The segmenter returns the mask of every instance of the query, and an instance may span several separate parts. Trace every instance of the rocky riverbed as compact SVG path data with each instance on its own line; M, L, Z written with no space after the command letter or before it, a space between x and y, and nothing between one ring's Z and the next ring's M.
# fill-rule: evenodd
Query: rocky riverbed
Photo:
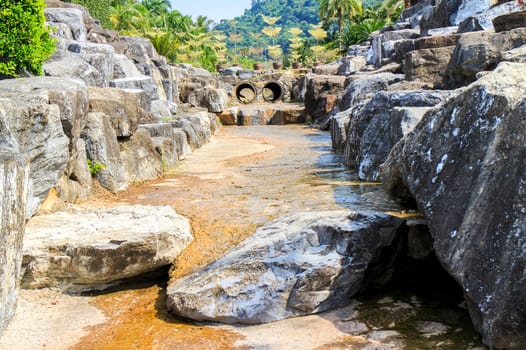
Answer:
M227 326L208 323L202 324L189 323L167 313L165 306L165 283L168 273L164 269L158 282L133 284L105 294L63 298L52 291L23 291L19 312L0 340L0 348L23 349L75 349L142 348L169 349L175 347L189 349L288 349L292 348L315 349L412 349L416 348L475 349L481 346L472 328L466 311L455 304L462 300L461 293L444 289L438 294L426 296L425 283L409 283L401 269L399 283L354 301L349 305L330 312L253 326ZM168 205L190 220L194 240L176 261L169 275L175 279L187 275L216 260L265 223L288 213L350 208L359 209L375 209L403 216L400 207L387 200L378 184L356 181L356 174L341 166L341 156L331 153L328 134L305 126L260 126L223 128L210 143L195 152L172 173L159 180L138 185L116 195L108 194L92 199L84 205L92 209L124 205ZM440 277L439 269L422 273ZM31 334L22 344L19 337L24 334ZM445 286L454 286L450 279Z

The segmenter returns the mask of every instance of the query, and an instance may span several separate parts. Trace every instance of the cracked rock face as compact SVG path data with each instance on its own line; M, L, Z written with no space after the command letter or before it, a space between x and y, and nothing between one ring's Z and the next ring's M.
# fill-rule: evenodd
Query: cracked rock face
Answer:
M431 232L437 257L448 273L454 277L463 288L469 311L476 328L482 335L485 343L497 349L524 349L526 345L526 299L524 295L526 247L526 118L526 64L502 62L497 68L466 88L458 90L438 108L428 112L415 130L405 139L396 145L381 169L381 177L392 194L402 197L413 197L425 216Z
M22 288L57 287L69 292L103 289L116 283L120 280L149 272L172 263L177 256L184 250L192 240L189 223L187 219L175 213L171 207L127 206L120 206L106 209L75 210L71 212L60 212L48 215L37 216L28 222L24 241Z
M384 214L341 211L291 213L257 230L254 234L225 256L200 271L170 283L167 292L167 308L178 315L197 320L208 320L229 323L261 323L324 311L344 303L361 289L368 267L378 259L382 249L391 245L403 220Z

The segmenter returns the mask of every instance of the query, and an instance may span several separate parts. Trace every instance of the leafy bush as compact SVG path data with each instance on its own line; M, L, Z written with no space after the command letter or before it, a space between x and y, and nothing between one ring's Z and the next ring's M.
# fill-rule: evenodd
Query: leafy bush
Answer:
M92 176L96 176L100 171L106 168L106 165L101 163L94 162L88 159L87 162L90 173Z
M65 0L65 2L70 2L82 5L87 9L92 17L99 20L102 27L106 28L110 28L111 24L110 22L111 6L114 5L115 1L109 0Z
M55 48L55 43L44 24L45 20L44 13L45 0L2 0L0 3L0 76L9 77L17 77L22 70L26 70L33 74L42 75L42 64L53 52Z
M346 46L348 46L356 44L360 44L367 40L371 33L384 27L388 23L384 20L374 19L366 19L361 22L357 24L352 24L348 26L344 32L343 37L343 41Z

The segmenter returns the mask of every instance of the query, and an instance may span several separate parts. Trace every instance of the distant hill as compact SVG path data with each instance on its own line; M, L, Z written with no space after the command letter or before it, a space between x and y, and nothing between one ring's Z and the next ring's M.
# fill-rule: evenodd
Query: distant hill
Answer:
M213 29L223 32L227 37L227 44L230 49L241 55L246 56L256 57L261 54L256 52L272 44L279 45L286 51L290 43L289 39L292 35L287 30L293 27L301 28L304 32L298 36L306 38L309 37L308 31L312 24L316 24L320 21L318 13L319 7L318 0L252 0L252 5L250 9L245 10L244 14L231 20L223 20ZM264 27L269 26L263 20L263 16L276 17L281 17L273 27L281 27L281 31L276 37L273 42L269 37L262 33Z

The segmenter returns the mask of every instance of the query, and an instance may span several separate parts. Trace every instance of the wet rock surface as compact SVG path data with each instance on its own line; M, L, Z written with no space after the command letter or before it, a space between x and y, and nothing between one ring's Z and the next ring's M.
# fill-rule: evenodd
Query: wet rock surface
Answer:
M124 279L142 274L170 264L192 240L188 220L177 214L170 207L140 206L122 206L109 209L76 210L34 217L28 222L24 239L24 249L22 287L29 288L58 287L64 291L73 292L104 289Z

